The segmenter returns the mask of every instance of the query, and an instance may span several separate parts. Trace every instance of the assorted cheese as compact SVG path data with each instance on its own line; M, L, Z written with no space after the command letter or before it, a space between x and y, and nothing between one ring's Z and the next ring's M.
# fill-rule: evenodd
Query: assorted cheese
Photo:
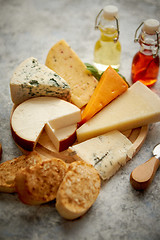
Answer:
M16 143L23 149L29 151L33 151L28 157L22 156L2 164L1 169L1 182L0 191L11 192L17 191L20 199L25 203L33 205L47 202L56 198L56 208L60 215L67 219L74 219L83 215L92 205L95 201L99 193L101 181L100 177L104 180L109 179L118 171L120 167L125 165L127 161L133 157L138 149L132 143L132 137L127 138L130 134L130 129L140 127L155 122L160 121L160 98L142 83L137 82L128 89L128 85L110 65L103 74L99 82L94 78L76 54L64 40L61 40L50 49L46 61L46 66L41 64L33 57L27 59L18 66L15 71L10 82L11 97L14 104L17 105L11 116L11 127L12 135ZM40 155L44 157L43 148L49 152L49 158L54 157L54 158L42 162ZM39 145L36 149L40 148L41 152L39 156L34 150L39 140ZM24 167L22 171L16 172L18 166ZM13 181L9 185L10 173ZM86 105L82 114L80 108L84 107ZM1 143L0 145L0 158L1 156ZM80 126L77 130L77 122ZM76 143L76 137L79 143ZM69 168L68 166L65 162L69 163ZM124 131L123 135L120 131Z
M120 167L125 165L128 159L131 159L133 155L134 151L133 145L128 138L118 131L116 130L111 132L110 132L85 141L76 145L69 147L69 150L72 154L76 161L77 160L82 160L93 165L99 173L101 177L103 180L108 179L114 175L118 170Z
M21 63L16 69L11 79L10 84L11 97L14 104L19 104L28 99L34 97L44 96L48 96L57 97L65 100L70 101L71 96L70 93L70 88L67 82L55 72L48 68L44 65L39 63L36 58L30 57Z
M71 48L64 40L61 40L53 46L50 50L46 59L46 66L48 67L64 78L69 85L71 89L71 101L80 108L87 104L96 87L98 82L86 68L84 64L77 55Z
M91 97L82 114L82 119L81 124L85 123L87 121L91 118L104 107L114 99L118 96L124 92L128 89L128 85L126 83L118 73L110 66L109 66L103 74L100 79L96 88Z
M140 127L160 120L160 98L142 83L137 82L128 89L128 85L110 65L103 74L99 82L94 78L76 54L64 40L61 40L51 48L46 59L46 66L40 63L33 57L27 59L18 66L13 75L10 83L11 97L14 104L18 105L13 112L11 119L11 129L13 137L16 143L25 150L32 151L35 147L38 141L41 147L50 147L53 154L65 160L66 157L69 162L75 160L82 160L94 166L103 180L108 179L134 155L135 150L130 140L123 134L119 131L125 131L125 135L129 129ZM86 105L81 115L80 108L84 107ZM75 144L76 139L82 143ZM78 122L81 126L77 129Z
M30 151L34 149L42 131L46 124L49 123L51 127L55 129L60 128L74 124L80 121L81 119L80 109L74 105L68 102L58 98L52 97L38 97L36 98L32 98L24 102L17 106L17 107L13 113L11 120L11 128L13 137L18 145L26 150Z
M80 127L77 131L77 138L79 142L81 142L88 139L105 133L116 129L122 131L143 126L152 123L160 121L160 98L156 94L143 84L139 82L134 83L129 89L117 98L104 108L91 119Z

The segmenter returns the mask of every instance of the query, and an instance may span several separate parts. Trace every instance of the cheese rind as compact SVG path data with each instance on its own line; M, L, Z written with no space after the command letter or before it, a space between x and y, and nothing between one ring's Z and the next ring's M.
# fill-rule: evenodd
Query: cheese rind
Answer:
M52 128L50 124L48 122L45 126L45 130L47 134L56 148L56 150L60 152L65 150L70 146L76 141L76 134L77 124L69 125L69 126L58 129L56 129Z
M39 98L34 98L27 100L19 105L17 107L14 111L11 118L11 128L13 137L18 145L25 149L30 151L33 150L44 127L46 123L54 121L54 126L61 128L62 127L79 122L81 118L80 109L74 105L68 102L58 98L50 97L37 97Z
M28 99L33 97L46 96L58 97L68 101L70 101L71 97L70 92L70 88L67 82L61 77L56 73L42 64L40 64L36 58L30 57L21 63L15 70L11 79L10 84L11 97L14 104L19 104L24 101Z
M147 125L156 122L160 121L160 98L152 91L147 87L139 82L134 83L127 91L114 100L104 108L91 119L80 127L77 131L77 138L79 142L83 141L90 138L97 136L116 129L120 131L123 131Z
M80 108L87 104L90 98L93 93L96 86L98 82L97 81L86 68L84 64L77 55L64 40L61 40L53 46L50 50L46 59L46 66L48 67L64 78L69 85L71 89L71 101Z
M128 138L123 135L123 134L116 130L106 134L87 140L81 143L75 145L71 147L69 147L69 151L72 152L73 156L76 160L82 160L93 165L100 175L103 180L108 179L114 175L118 170L120 167L125 165L128 159L131 159L135 150L134 151L133 145Z

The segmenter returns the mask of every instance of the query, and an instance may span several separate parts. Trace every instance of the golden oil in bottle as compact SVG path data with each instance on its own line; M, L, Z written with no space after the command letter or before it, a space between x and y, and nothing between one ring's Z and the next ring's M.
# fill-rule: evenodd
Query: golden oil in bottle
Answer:
M117 16L118 14L118 8L114 6L110 5L103 8L103 12L101 16L100 21L97 27L100 30L101 34L100 39L96 42L94 50L94 64L96 68L100 71L104 71L110 64L113 68L119 68L120 64L121 50L121 45L118 39L119 39L119 28Z

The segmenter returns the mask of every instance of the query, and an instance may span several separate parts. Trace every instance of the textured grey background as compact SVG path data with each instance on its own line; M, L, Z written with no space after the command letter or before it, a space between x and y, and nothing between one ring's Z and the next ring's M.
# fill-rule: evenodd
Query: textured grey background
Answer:
M18 156L20 152L13 141L11 136L9 123L10 113L12 107L12 103L10 97L9 82L12 74L16 66L25 59L31 56L37 57L41 64L45 62L46 56L51 46L61 39L65 39L84 62L88 62L92 63L94 45L99 36L99 32L94 30L94 25L95 17L99 10L107 4L113 3L119 7L120 15L120 39L122 46L121 73L125 75L130 83L130 74L132 58L138 49L138 45L133 42L134 33L140 22L148 18L155 18L160 20L160 0L119 0L112 1L96 0L44 0L25 0L0 0L0 81L1 85L0 102L0 141L3 147L3 156L2 161ZM67 221L61 218L55 209L55 201L39 206L26 206L19 201L16 194L6 194L0 193L0 240L17 240L21 239L28 240L43 240L54 239L61 240L70 239L85 240L89 239L96 240L110 239L117 240L156 240L160 239L160 171L158 171L153 183L147 191L139 193L132 189L129 182L129 177L132 170L138 165L151 157L151 151L154 145L160 141L160 124L158 123L150 126L149 132L146 141L139 153L108 182L104 183L99 196L96 202L86 215L79 219L74 221ZM160 84L158 81L153 89L160 97Z

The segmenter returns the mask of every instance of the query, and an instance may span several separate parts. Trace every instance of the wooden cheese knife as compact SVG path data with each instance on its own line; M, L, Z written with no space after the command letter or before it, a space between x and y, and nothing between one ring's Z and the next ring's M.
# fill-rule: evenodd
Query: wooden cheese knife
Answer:
M1 161L2 153L2 145L0 143L0 159Z
M151 158L146 162L136 167L132 172L130 176L130 182L134 189L139 190L144 190L148 188L152 181L155 175L157 170L160 165L160 144L159 144L155 146L153 150L153 157Z

